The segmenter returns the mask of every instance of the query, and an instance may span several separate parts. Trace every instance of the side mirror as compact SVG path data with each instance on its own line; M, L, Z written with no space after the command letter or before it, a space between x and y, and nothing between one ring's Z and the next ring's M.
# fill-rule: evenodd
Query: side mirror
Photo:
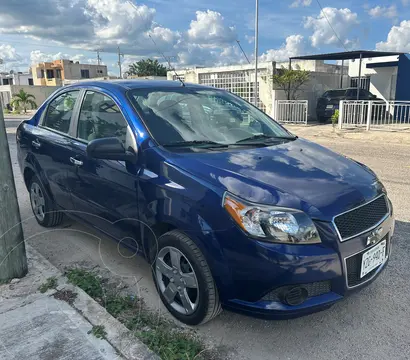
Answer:
M128 161L132 163L136 163L136 159L137 157L135 153L131 151L127 151L119 139L115 137L109 137L105 138L97 139L91 141L88 145L86 149L87 155L92 158L109 160Z

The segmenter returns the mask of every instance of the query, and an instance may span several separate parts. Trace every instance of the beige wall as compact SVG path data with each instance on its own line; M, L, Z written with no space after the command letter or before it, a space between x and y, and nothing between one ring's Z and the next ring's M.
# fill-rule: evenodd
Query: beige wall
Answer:
M68 60L63 60L64 79L73 80L82 79L81 74L81 70L89 70L89 79L94 78L107 76L107 66L103 65L86 64L82 64L72 63Z
M26 92L31 94L35 96L34 102L35 101L38 107L55 91L61 87L44 86L40 86L18 85L6 85L4 86L0 86L0 90L3 99L8 99L9 102L13 95L13 94L18 93L22 88ZM6 104L2 104L3 108Z

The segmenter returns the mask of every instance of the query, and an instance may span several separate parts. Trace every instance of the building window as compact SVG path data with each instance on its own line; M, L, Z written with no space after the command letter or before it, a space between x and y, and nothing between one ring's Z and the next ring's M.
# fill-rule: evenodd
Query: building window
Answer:
M41 69L40 76L40 78L44 78L44 71L45 70Z
M205 85L221 88L229 91L237 95L253 104L255 96L254 85L254 70L237 70L239 71L206 73L199 74L199 83ZM262 111L266 111L266 108L258 95L258 106ZM257 76L261 77L266 76L266 70L260 69ZM258 93L259 91L259 85L258 87Z
M103 71L101 70L97 70L98 75L99 74L103 74Z
M54 70L47 69L46 71L46 75L48 79L50 79L54 78Z
M34 85L33 79L28 79L28 85Z
M87 69L85 70L81 69L81 78L90 78L89 70Z
M368 76L364 77L361 77L360 82L360 88L363 89L368 90L369 92L370 86L370 77ZM352 77L350 80L350 86L356 88L357 88L358 84L359 77Z
M9 85L10 83L9 84L9 79L3 79L3 85Z
M56 78L61 79L61 69L56 69Z

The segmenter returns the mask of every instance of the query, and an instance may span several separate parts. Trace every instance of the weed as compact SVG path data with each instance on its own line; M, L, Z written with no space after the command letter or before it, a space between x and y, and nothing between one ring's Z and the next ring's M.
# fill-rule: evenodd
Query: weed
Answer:
M94 325L90 331L88 331L88 334L92 334L93 335L97 338L101 339L105 338L107 334L103 325L96 325L95 327Z
M45 283L44 283L39 287L39 291L42 293L44 293L48 290L50 289L54 289L56 288L58 283L57 284L57 280L55 277L51 277L47 279Z
M333 129L335 129L336 124L338 123L339 117L339 110L336 110L332 116L331 118L332 124Z
M83 290L89 295L94 298L102 298L104 294L103 287L101 280L93 273L85 270L79 269L70 269L67 273L67 277L69 282L79 287Z
M59 290L61 291L57 291L53 296L55 296L53 297L59 300L65 301L69 304L72 305L77 296L77 294L69 290Z

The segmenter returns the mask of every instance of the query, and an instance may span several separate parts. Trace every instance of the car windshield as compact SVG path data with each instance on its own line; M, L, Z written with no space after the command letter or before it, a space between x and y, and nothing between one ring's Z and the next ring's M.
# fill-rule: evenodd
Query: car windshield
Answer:
M181 87L180 88L162 89L137 89L130 91L128 95L154 138L158 143L164 146L168 145L189 144L195 146L206 144L224 144L229 145L239 143L244 144L248 139L250 143L265 141L278 138L293 139L293 135L288 132L264 113L237 96L225 91L214 89Z

